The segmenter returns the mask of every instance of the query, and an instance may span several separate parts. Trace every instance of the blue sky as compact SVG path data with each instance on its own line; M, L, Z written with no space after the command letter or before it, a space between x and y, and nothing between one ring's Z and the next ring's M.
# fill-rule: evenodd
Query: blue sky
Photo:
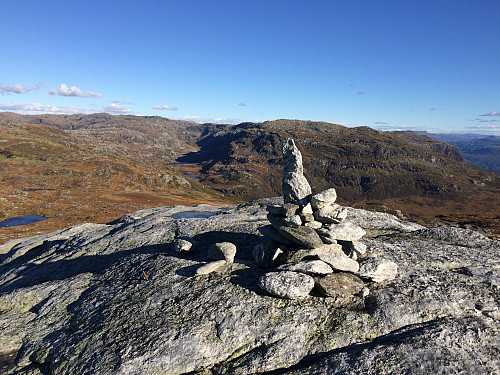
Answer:
M106 1L2 0L0 6L0 110L22 113L79 113L108 112L114 114L156 115L170 118L209 122L233 123L272 120L280 118L324 121L353 126L368 126L378 129L407 129L439 132L460 131L500 134L500 1L477 0L419 1L251 0Z

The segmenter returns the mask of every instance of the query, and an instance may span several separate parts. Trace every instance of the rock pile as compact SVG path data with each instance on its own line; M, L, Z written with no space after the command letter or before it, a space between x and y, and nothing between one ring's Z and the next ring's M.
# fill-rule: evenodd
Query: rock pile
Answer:
M395 278L398 266L393 262L367 253L367 247L359 240L367 233L364 229L346 220L348 212L346 208L335 203L337 196L335 188L331 188L312 196L310 185L303 174L302 156L292 139L288 138L284 142L282 150L284 165L282 183L284 204L268 206L268 219L271 224L260 229L261 233L272 241L266 245L258 244L254 251L254 257L258 265L265 268L277 266L279 262L284 263L277 267L277 271L264 274L259 281L260 288L275 296L294 299L307 296L315 286L318 292L325 296L337 298L341 302L346 302L353 295L365 296L368 292L361 278L376 282Z

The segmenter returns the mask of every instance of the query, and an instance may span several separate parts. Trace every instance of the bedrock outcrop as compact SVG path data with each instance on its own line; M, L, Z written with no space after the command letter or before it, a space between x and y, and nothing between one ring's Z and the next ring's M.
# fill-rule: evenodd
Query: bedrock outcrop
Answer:
M427 228L401 220L391 215L347 208L349 222L365 229L366 235L358 241L366 252L398 264L397 277L378 283L363 278L364 289L354 297L323 283L324 294L315 288L304 297L292 300L269 295L258 286L260 277L269 272L254 261L255 245L262 242L264 250L270 240L258 230L269 225L267 207L283 205L282 197L228 207L168 207L144 210L129 214L109 224L83 224L50 234L17 240L0 245L0 373L12 374L259 374L498 373L500 369L499 323L500 279L500 244L470 230L449 227ZM237 248L233 263L222 261L211 273L198 275L196 270L207 265L210 245L224 242L233 243ZM278 265L287 259L308 262L307 254L318 250L289 246L280 254L258 258L260 263ZM175 219L172 215L191 211L214 213L212 217ZM179 251L179 238L194 244L188 251Z

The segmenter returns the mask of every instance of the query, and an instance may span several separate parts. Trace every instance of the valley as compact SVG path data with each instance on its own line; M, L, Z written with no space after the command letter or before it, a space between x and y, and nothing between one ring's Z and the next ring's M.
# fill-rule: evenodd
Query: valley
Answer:
M399 210L407 218L432 226L451 224L483 231L490 235L500 235L500 177L494 173L475 168L463 161L457 148L413 132L406 136L385 132L379 132L367 127L350 128L328 123L292 120L281 120L233 125L207 124L170 120L162 117L116 116L105 114L79 115L39 115L25 116L4 112L0 116L0 219L28 215L44 216L49 219L27 225L0 229L0 241L52 231L83 222L107 223L131 211L158 206L209 204L232 204L258 198L281 195L281 145L284 138L290 137L295 139L304 156L306 174L314 193L333 186L337 189L340 203L374 210L392 212Z

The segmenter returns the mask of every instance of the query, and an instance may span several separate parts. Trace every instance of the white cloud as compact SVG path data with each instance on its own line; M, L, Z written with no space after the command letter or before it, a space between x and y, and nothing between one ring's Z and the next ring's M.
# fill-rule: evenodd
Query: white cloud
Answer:
M496 125L480 125L476 126L473 126L464 128L468 131L472 131L485 134L489 134L500 135L500 126Z
M63 113L66 114L89 113L89 111L74 107L67 106L61 107L56 106L52 105L46 105L38 103L7 103L5 104L0 104L0 110L17 112L23 114L40 114L44 113L53 114Z
M58 90L54 89L49 89L49 94L54 95L89 98L98 98L102 97L102 94L93 92L83 92L82 90L75 86L68 87L65 83L61 84Z
M15 93L18 94L24 94L29 92L38 90L40 87L40 85L32 86L33 87L23 86L19 83L15 83L12 85L5 85L2 83L0 83L0 92L2 95Z
M130 114L134 112L130 109L123 107L119 106L119 105L114 103L108 106L103 107L103 110L108 113L113 114Z
M136 103L131 102L121 99L117 99L119 100L113 100L112 103L122 104L131 105L136 105Z
M155 105L154 104L153 109L158 110L168 110L177 111L178 109L178 107L172 107L165 105Z
M493 112L489 113L480 115L481 116L500 116L500 112Z

